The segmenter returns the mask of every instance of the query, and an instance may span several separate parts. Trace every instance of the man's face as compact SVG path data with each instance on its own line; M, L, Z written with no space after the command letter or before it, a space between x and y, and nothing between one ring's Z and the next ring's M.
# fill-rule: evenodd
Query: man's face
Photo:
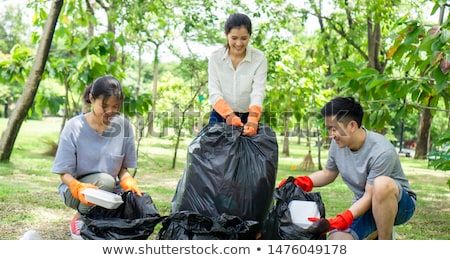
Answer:
M351 143L352 135L354 132L354 125L357 123L353 121L347 122L349 123L338 122L336 118L336 116L328 116L326 117L325 118L325 125L328 131L329 136L336 141L336 142L340 148L342 148L350 145Z

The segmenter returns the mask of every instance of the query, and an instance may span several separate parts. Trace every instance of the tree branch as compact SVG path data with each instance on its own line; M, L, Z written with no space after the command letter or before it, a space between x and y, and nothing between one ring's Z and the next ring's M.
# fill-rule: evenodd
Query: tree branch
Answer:
M345 39L349 44L355 48L366 61L368 60L368 55L347 35L345 31L340 29L336 27L335 23L332 22L332 19L325 17L322 18L328 21L332 29L335 31Z
M108 10L109 10L111 6L112 5L108 3L103 0L96 0L96 1L103 9Z

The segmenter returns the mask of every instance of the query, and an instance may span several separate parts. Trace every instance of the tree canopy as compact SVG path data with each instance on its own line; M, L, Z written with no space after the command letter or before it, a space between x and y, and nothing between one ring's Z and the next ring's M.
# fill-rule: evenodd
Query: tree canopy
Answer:
M393 142L398 141L400 132L406 131L417 143L415 157L424 159L427 152L443 140L432 134L449 128L450 98L448 89L450 62L449 4L442 0L427 1L385 0L370 1L324 0L295 1L279 0L231 1L227 3L214 0L202 1L156 0L150 1L134 0L128 1L72 0L64 2L58 15L50 50L41 78L30 78L31 65L40 50L31 47L45 40L44 33L52 9L46 1L30 1L27 8L32 11L32 36L30 40L22 39L21 31L28 29L20 23L16 9L9 7L1 14L9 22L0 27L0 35L6 35L0 43L0 62L2 91L0 97L5 104L17 103L19 95L13 86L24 86L22 96L30 84L38 86L41 80L53 80L60 84L62 91L38 92L29 107L24 107L31 115L64 111L65 118L82 111L80 96L85 87L99 75L112 74L121 79L127 90L127 108L124 112L130 117L139 118L140 124L154 124L161 127L183 127L191 131L211 109L207 101L207 76L205 72L209 50L224 43L223 26L226 17L233 12L244 12L253 18L255 30L250 43L265 52L269 62L267 94L262 122L268 124L288 138L294 128L316 129L324 136L317 110L334 95L351 95L360 100L366 111L364 126L390 135ZM199 113L186 113L196 122L180 125L171 116L175 107L180 111L192 110ZM9 160L9 156L3 156L1 160ZM282 150L288 154L288 146Z

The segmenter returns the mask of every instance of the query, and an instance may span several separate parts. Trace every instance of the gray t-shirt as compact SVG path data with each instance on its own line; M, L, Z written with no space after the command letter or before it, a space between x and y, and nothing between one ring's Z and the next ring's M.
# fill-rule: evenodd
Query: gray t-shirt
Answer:
M137 160L133 129L129 121L121 116L115 116L111 121L107 129L101 135L91 128L84 115L78 115L68 121L60 135L60 138L56 155L52 169L52 172L57 174L68 173L72 174L77 179L88 174L102 172L117 177L121 168L137 168Z
M394 146L382 135L371 131L366 130L366 141L358 151L351 151L348 147L340 148L333 139L330 146L326 168L332 171L338 171L346 185L352 190L355 195L353 201L354 202L362 197L365 191L366 182L372 185L375 177L382 176L389 176L408 192L416 194L412 190L408 181L403 171L401 164Z

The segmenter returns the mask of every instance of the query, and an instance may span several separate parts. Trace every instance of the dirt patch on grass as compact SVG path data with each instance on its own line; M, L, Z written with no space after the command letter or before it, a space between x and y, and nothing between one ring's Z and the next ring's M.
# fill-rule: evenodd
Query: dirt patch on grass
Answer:
M54 210L50 209L36 208L30 210L26 210L26 216L24 213L24 209L17 209L13 211L8 211L12 214L22 214L27 217L23 221L17 222L7 225L0 225L1 233L2 235L0 239L14 240L19 239L29 230L35 230L43 240L64 240L71 239L68 227L69 227L69 222L75 212L60 209ZM0 216L1 218L6 216Z

